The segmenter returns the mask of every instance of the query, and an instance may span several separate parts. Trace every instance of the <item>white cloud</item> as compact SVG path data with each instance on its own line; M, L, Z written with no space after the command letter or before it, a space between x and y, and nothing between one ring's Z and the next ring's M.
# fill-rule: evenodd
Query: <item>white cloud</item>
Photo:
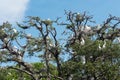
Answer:
M7 21L8 21L12 23L16 23L14 22L21 21L24 17L25 11L26 11L29 0L0 0L0 23Z

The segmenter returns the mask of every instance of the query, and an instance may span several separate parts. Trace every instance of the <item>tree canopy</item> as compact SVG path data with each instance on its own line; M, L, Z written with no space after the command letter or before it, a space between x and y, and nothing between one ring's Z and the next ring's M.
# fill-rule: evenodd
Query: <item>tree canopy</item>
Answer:
M56 18L56 20L44 19L39 18L41 17L36 17L28 16L26 21L22 23L18 23L15 27L11 24L8 22L3 23L0 27L0 62L2 63L6 63L6 64L10 63L14 64L11 66L0 67L0 75L2 80L53 80L119 80L120 78L120 28L119 26L120 22L120 18L115 16L109 15L109 16L104 22L100 24L96 24L92 19L93 17L88 15L86 12L82 13L73 12L69 11L65 11L66 20L61 22L61 18ZM59 34L58 35L60 26L64 29L63 33ZM29 62L33 60L36 62ZM26 61L26 58L30 59ZM60 36L62 36L62 40L61 38Z

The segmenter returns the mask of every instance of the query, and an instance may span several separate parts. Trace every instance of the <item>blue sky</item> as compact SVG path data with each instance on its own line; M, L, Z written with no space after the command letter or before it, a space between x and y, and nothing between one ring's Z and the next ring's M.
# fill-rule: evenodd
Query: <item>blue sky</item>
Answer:
M86 11L90 13L89 14L94 16L94 20L98 21L97 22L97 23L101 23L103 20L107 18L109 14L115 15L116 16L120 16L120 8L119 10L120 4L120 0L31 0L29 3L28 8L25 15L28 16L26 15L36 16L40 16L42 18L50 18L55 19L57 17L62 17L64 14L64 10L70 10L74 12L82 12Z
M119 5L120 1L120 0L113 0L115 1L111 0L29 0L26 11L25 12L25 16L38 16L43 19L47 19L48 18L52 19L56 19L56 17L62 17L62 19L65 19L64 10L71 10L73 12L78 12L83 13L81 12L87 11L88 13L88 15L93 15L93 20L97 21L96 22L96 25L101 24L102 24L105 19L108 18L109 14L111 14L115 16L119 16L120 18L120 8L119 10L120 4ZM59 32L63 30L63 28L59 27Z
M109 14L115 15L116 16L120 16L120 11L119 6L120 0L0 0L0 23L2 23L4 21L8 21L12 23L15 23L17 21L23 21L25 16L38 16L42 18L48 18L55 19L57 17L63 17L64 13L64 10L70 10L74 12L82 12L86 11L90 13L89 14L94 16L94 20L96 20L98 24L102 22L103 20L107 18Z

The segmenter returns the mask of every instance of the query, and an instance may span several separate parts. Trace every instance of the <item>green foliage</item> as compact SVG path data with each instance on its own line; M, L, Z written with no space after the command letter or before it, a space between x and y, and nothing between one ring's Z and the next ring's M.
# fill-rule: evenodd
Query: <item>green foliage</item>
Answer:
M22 24L17 23L18 27L14 28L11 24L7 22L0 26L0 62L13 62L17 64L13 66L9 67L0 68L0 80L20 80L20 78L23 80L77 80L119 80L120 78L120 43L120 28L119 30L118 25L120 22L120 18L113 16L109 15L111 16L99 26L88 26L90 22L90 24L95 22L91 20L93 16L90 16L86 15L86 12L82 14L78 13L74 13L70 12L65 12L66 16L67 17L66 22L59 23L58 20L52 20L48 19L42 20L41 18L37 17L33 17L29 16L27 21L26 21ZM59 30L56 30L56 25L60 25L61 26L65 25L66 30L67 29L64 33L69 33L64 36L68 37L68 39L67 39L63 37L63 42L60 42L58 38L58 34ZM35 58L36 56L41 61L37 61L33 63L32 63L23 59L27 57L31 57ZM69 53L67 56L62 54L63 53ZM35 34L31 31L36 30ZM67 57L69 58L64 61L64 58L68 58ZM63 44L62 43L64 42L67 42ZM72 34L72 36L70 35L68 34Z
M0 80L6 80L7 77L4 75L7 75L7 70L3 69L0 69Z

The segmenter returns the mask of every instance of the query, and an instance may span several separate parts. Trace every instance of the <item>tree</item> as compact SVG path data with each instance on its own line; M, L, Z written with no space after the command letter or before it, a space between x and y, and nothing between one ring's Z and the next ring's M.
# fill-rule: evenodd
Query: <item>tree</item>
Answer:
M97 26L87 26L87 22L91 22L91 16L87 16L85 12L83 15L81 14L69 12L68 13L66 12L68 19L68 23L64 25L67 25L67 29L71 32L73 36L69 39L67 44L66 45L67 48L70 53L71 51L71 58L67 61L64 63L64 67L63 67L66 79L68 79L71 77L75 80L118 80L120 79L119 75L120 57L120 53L119 55L120 49L119 41L116 39L119 39L120 30L118 27L118 26L120 22L120 18L113 16L110 15L108 19L102 24Z
M17 23L17 27L15 29L10 23L6 22L1 25L0 34L0 56L1 54L0 59L2 63L10 62L14 62L16 64L12 66L7 66L4 71L10 72L13 76L14 74L18 74L16 78L14 79L20 80L24 80L24 78L33 80L114 80L119 80L120 73L119 69L120 63L120 53L119 55L120 49L119 41L120 39L120 31L119 27L120 19L119 17L112 16L110 15L108 19L102 24L93 26L91 24L95 24L95 21L92 21L92 16L88 16L85 11L83 14L78 13L74 13L70 11L65 11L66 16L68 21L64 22L60 22L60 17L55 20L51 20L49 19L43 20L38 17L33 17L29 16L27 20L23 24ZM67 29L63 33L64 36L68 37L64 46L57 36L58 31L55 26L57 25ZM24 60L29 56L32 57L29 59L35 59L36 57L40 60L33 63ZM64 56L65 58L69 57L66 61L62 60ZM11 77L9 74L8 78L11 79ZM69 55L65 56L62 54L67 54ZM63 36L63 40L65 40L64 38ZM31 32L34 31L35 33Z

